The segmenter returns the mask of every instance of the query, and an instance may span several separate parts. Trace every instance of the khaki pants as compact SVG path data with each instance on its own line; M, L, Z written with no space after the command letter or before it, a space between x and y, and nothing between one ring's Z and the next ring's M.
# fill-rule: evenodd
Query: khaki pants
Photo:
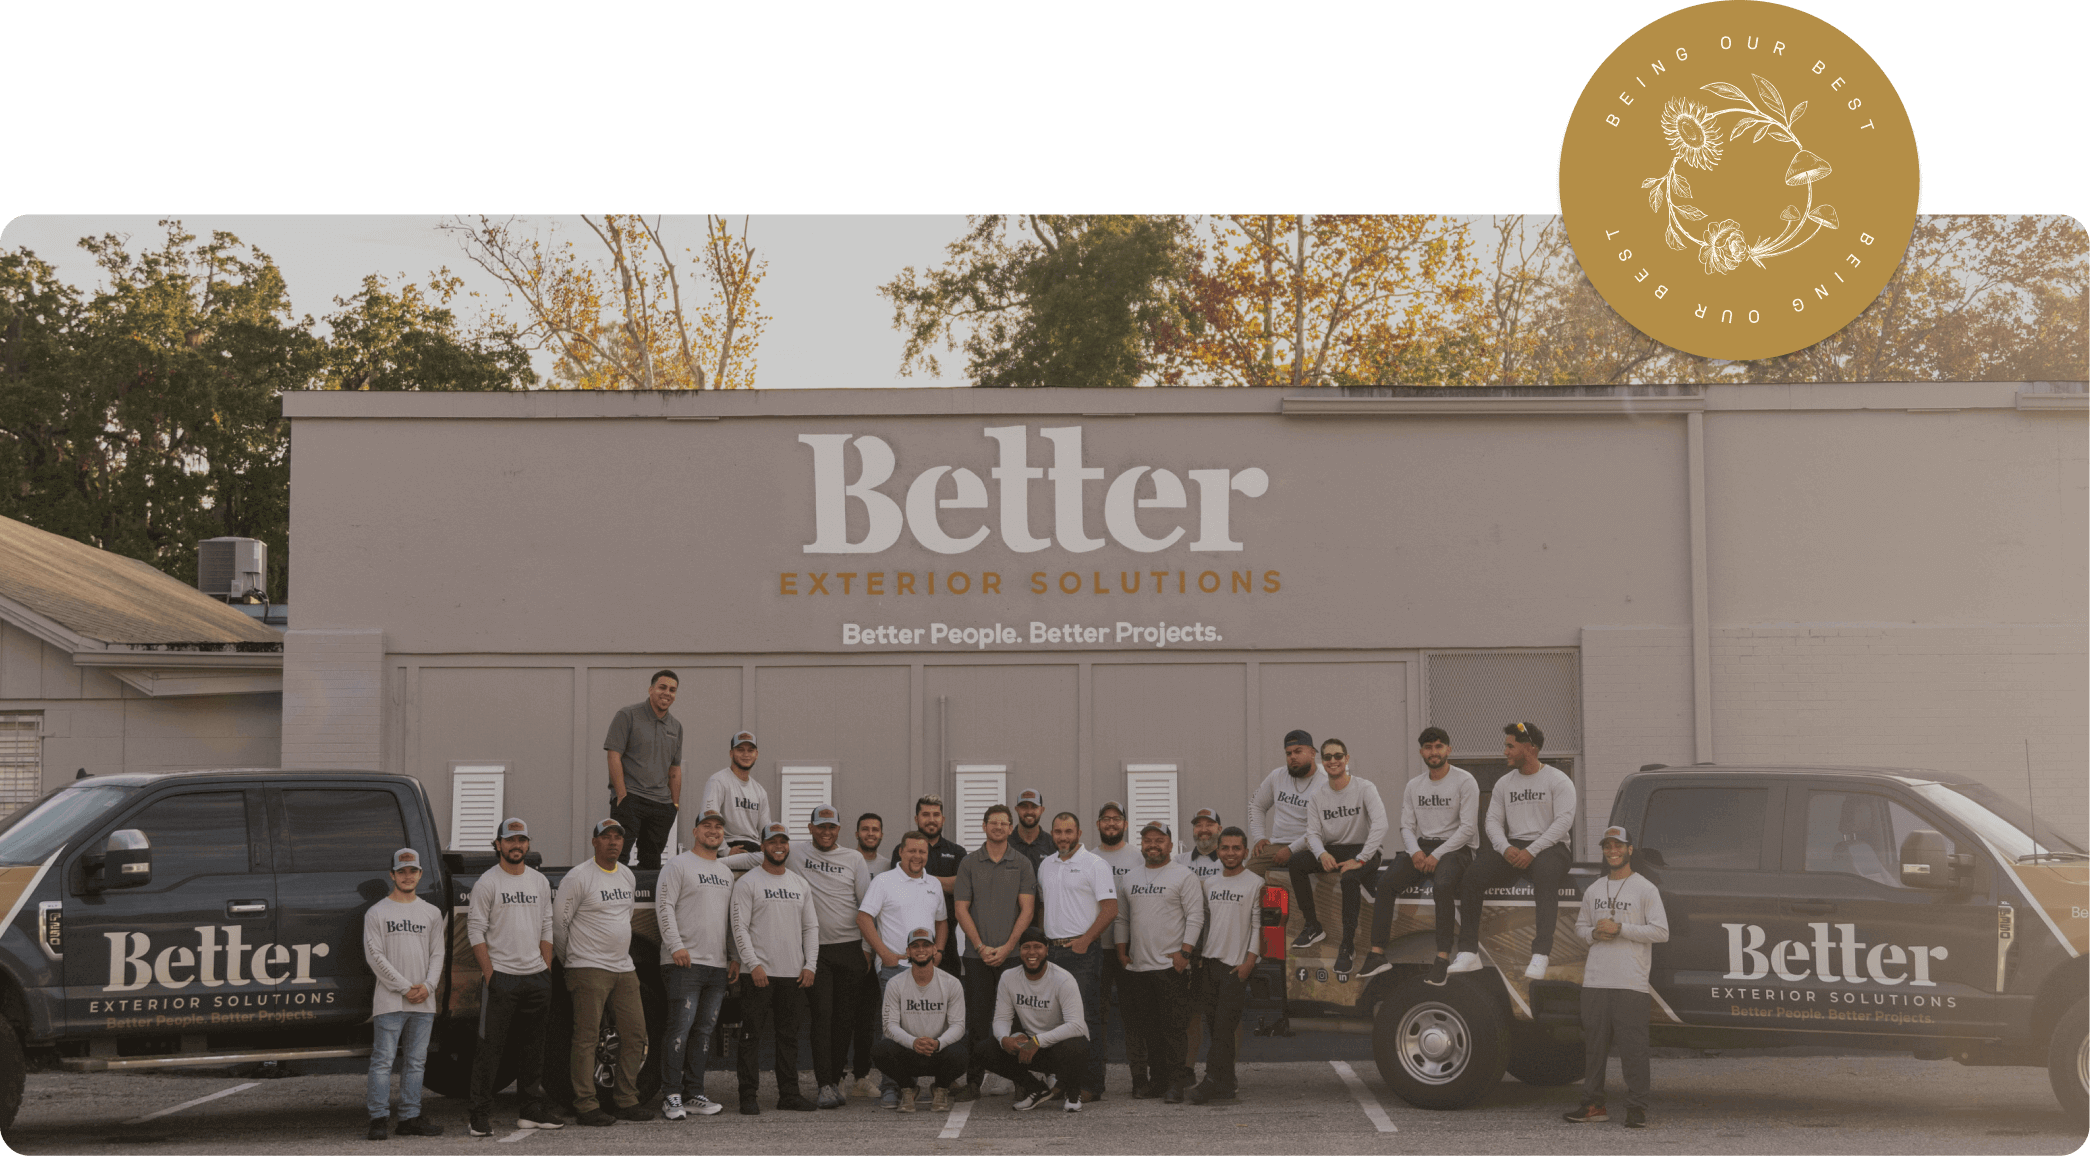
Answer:
M1278 865L1270 853L1276 850L1280 845L1273 841L1262 855L1252 854L1245 864L1248 870L1264 878L1269 885L1284 887L1290 891L1290 878L1287 867ZM1274 870L1276 878L1270 877ZM1310 854L1310 852L1300 852L1299 854Z
M624 1108L638 1104L637 1077L647 1055L648 1040L638 978L633 971L614 972L605 969L568 967L563 976L572 999L574 1020L571 1067L575 1096L573 1106L577 1115L599 1108L595 1078L596 1056L604 1007L611 1009L619 1037L618 1060L614 1083L615 1107Z

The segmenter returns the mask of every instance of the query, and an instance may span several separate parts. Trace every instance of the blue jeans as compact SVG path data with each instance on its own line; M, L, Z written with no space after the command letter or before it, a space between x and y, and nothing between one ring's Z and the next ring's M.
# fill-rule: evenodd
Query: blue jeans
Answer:
M662 1058L662 1093L672 1095L683 1095L685 1068L693 1095L703 1095L710 1043L728 987L725 968L695 963L686 968L669 964L661 967L667 1004L666 1038Z
M1053 944L1048 947L1048 962L1060 966L1074 978L1081 998L1090 1041L1086 1057L1086 1088L1100 1095L1104 1088L1106 1054L1101 976L1102 960L1106 951L1115 951L1093 943L1085 953L1075 954L1070 947Z
M367 1082L366 1105L371 1119L386 1119L390 1114L390 1083L395 1051L401 1053L400 1073L401 1093L400 1120L410 1119L420 1115L425 1060L435 1017L433 1012L396 1011L376 1015L373 1019L373 1040Z
M903 955L902 962L889 967L881 966L877 970L876 990L880 993L881 1001L886 988L893 978L909 970L911 965ZM881 1069L881 1094L888 1092L896 1092L899 1086L895 1077ZM881 1020L876 1029L876 1038L885 1038L881 1012Z

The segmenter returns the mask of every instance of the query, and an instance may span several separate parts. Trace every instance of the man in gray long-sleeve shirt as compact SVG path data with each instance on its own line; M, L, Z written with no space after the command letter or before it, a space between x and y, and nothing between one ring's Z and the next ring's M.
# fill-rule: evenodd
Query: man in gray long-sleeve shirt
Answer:
M738 1044L739 1108L742 1115L758 1115L760 1027L764 1017L773 1021L772 1045L780 1111L816 1111L816 1105L801 1094L798 1076L797 1032L804 1016L805 994L815 982L820 932L812 891L804 878L786 866L792 851L789 830L781 823L771 823L764 833L761 868L747 872L734 886L730 912L734 941L743 971L740 984L741 1027Z
M368 1071L366 1105L370 1115L368 1139L383 1140L390 1111L390 1078L395 1050L400 1054L401 1100L398 1134L413 1136L439 1136L444 1128L420 1118L425 1058L434 1018L435 1003L430 998L440 982L445 960L445 936L442 913L415 894L422 876L419 853L411 848L400 848L392 854L391 892L365 913L363 939L366 960L376 980L372 1009L373 1043Z
M1133 1072L1135 1098L1162 1096L1170 1103L1182 1103L1186 1088L1184 1055L1189 997L1189 970L1205 920L1202 885L1198 877L1173 859L1172 831L1167 823L1155 819L1142 827L1140 846L1143 864L1118 879L1117 954L1130 988L1126 1007L1128 1032L1138 1032L1145 1041L1149 1073Z
M611 1126L618 1120L650 1121L653 1112L640 1104L636 1081L647 1049L646 1024L635 965L630 956L631 920L636 894L635 874L622 861L626 833L616 819L603 819L591 831L593 860L570 869L558 888L554 911L554 947L564 966L564 981L572 1001L573 1029L570 1062L578 1123L587 1126ZM599 1103L595 1080L596 1056L604 1007L611 1009L620 1041L619 1060L614 1079L614 1114Z
M1333 970L1344 975L1352 970L1356 926L1361 910L1362 885L1376 872L1390 823L1376 784L1351 773L1346 743L1332 737L1323 743L1321 757L1328 779L1310 796L1306 831L1292 844L1292 867L1304 927L1291 946L1298 951L1320 941L1325 934L1317 918L1315 889L1310 875L1324 872L1338 875L1343 930Z
M1245 868L1247 847L1245 831L1229 826L1221 832L1217 846L1222 873L1201 878L1208 916L1194 986L1211 1039L1205 1077L1188 1095L1191 1103L1232 1102L1236 1099L1236 1035L1245 1006L1247 983L1261 953L1262 879Z
M513 816L502 821L493 844L499 863L476 880L468 900L467 934L482 981L477 1047L474 1055L467 1127L473 1136L492 1135L490 1111L505 1053L514 1048L517 1089L522 1102L518 1123L523 1128L558 1129L564 1123L550 1106L542 1088L544 1020L550 1006L549 968L554 948L552 890L546 877L525 863L531 842L525 820Z
M703 1094L709 1047L726 991L738 975L738 961L731 955L730 900L735 877L718 856L724 833L723 815L714 810L702 811L692 829L692 846L665 864L656 881L656 914L661 936L661 968L668 1008L662 1063L663 1117L683 1121L689 1114L712 1115L723 1109ZM683 1093L686 1085L691 1090L686 1102Z
M1604 1093L1609 1052L1615 1045L1628 1091L1625 1127L1645 1127L1650 1078L1649 1031L1651 1004L1649 981L1653 945L1669 939L1666 913L1657 887L1632 870L1633 839L1625 828L1613 825L1603 832L1601 847L1609 878L1591 883L1583 896L1575 930L1589 945L1581 991L1581 1020L1585 1043L1585 1080L1582 1106L1564 1117L1573 1124L1608 1119Z
M1478 783L1470 773L1449 763L1450 747L1447 731L1431 725L1418 736L1419 752L1427 770L1408 781L1401 798L1399 833L1402 846L1378 884L1370 938L1370 952L1355 977L1364 980L1391 969L1383 953L1401 891L1424 880L1431 880L1437 960L1425 982L1441 987L1446 981L1456 932L1456 906L1464 873L1471 863L1478 843Z
M1545 979L1558 916L1559 889L1566 883L1572 852L1567 842L1575 816L1576 790L1568 775L1538 759L1544 735L1536 724L1517 722L1504 726L1504 757L1513 770L1495 783L1484 824L1492 849L1478 854L1463 881L1456 955L1447 969L1452 974L1479 970L1478 941L1485 890L1523 875L1533 886L1535 907L1533 955L1525 970L1526 979Z
M986 1068L1016 1083L1015 1111L1034 1110L1055 1090L1065 1095L1064 1111L1082 1111L1082 1081L1087 1070L1089 1049L1102 1043L1090 1040L1079 987L1068 972L1047 960L1048 938L1040 928L1030 927L1019 938L1018 953L1023 966L1005 971L998 982L992 1025L995 1041L986 1058ZM1057 1081L1051 1088L1036 1079L1035 1071L1045 1071Z
M881 998L882 1035L871 1051L876 1066L899 1085L898 1112L914 1112L920 1077L931 1076L934 1088L933 1111L949 1110L951 1085L965 1071L969 1050L965 1044L968 1017L963 984L936 966L936 933L925 926L909 932L907 951L910 970L892 978Z

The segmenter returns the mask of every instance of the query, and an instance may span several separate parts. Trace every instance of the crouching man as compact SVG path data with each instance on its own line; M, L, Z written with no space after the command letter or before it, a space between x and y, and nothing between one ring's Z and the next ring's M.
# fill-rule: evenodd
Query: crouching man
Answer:
M986 1068L1017 1084L1014 1110L1032 1111L1057 1090L1064 1094L1066 1112L1081 1111L1081 1083L1087 1067L1090 1045L1082 1000L1075 979L1065 970L1047 961L1048 938L1040 928L1030 927L1020 935L1018 949L1022 967L1005 971L998 982L992 1028L997 1046L990 1047L982 1059ZM1042 1083L1035 1074L1044 1071L1054 1082ZM904 975L893 982L905 983Z
M937 968L936 932L928 928L915 928L909 935L907 949L910 970L892 978L884 992L882 1006L883 1036L871 1048L871 1060L879 1070L895 1081L899 1089L898 1112L915 1112L919 1080L926 1075L933 1080L932 1111L948 1111L952 1083L967 1071L967 1010L962 982Z

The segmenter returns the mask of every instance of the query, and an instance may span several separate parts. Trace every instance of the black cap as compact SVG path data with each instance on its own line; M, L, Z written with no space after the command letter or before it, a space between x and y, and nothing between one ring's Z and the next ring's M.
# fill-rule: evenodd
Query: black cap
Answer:
M1294 729L1285 736L1282 746L1287 748L1293 745L1301 745L1309 747L1315 747L1314 740L1310 733L1303 729Z
M1036 925L1032 925L1025 928L1019 937L1019 946L1024 943L1034 942L1050 944L1049 938L1043 930Z

